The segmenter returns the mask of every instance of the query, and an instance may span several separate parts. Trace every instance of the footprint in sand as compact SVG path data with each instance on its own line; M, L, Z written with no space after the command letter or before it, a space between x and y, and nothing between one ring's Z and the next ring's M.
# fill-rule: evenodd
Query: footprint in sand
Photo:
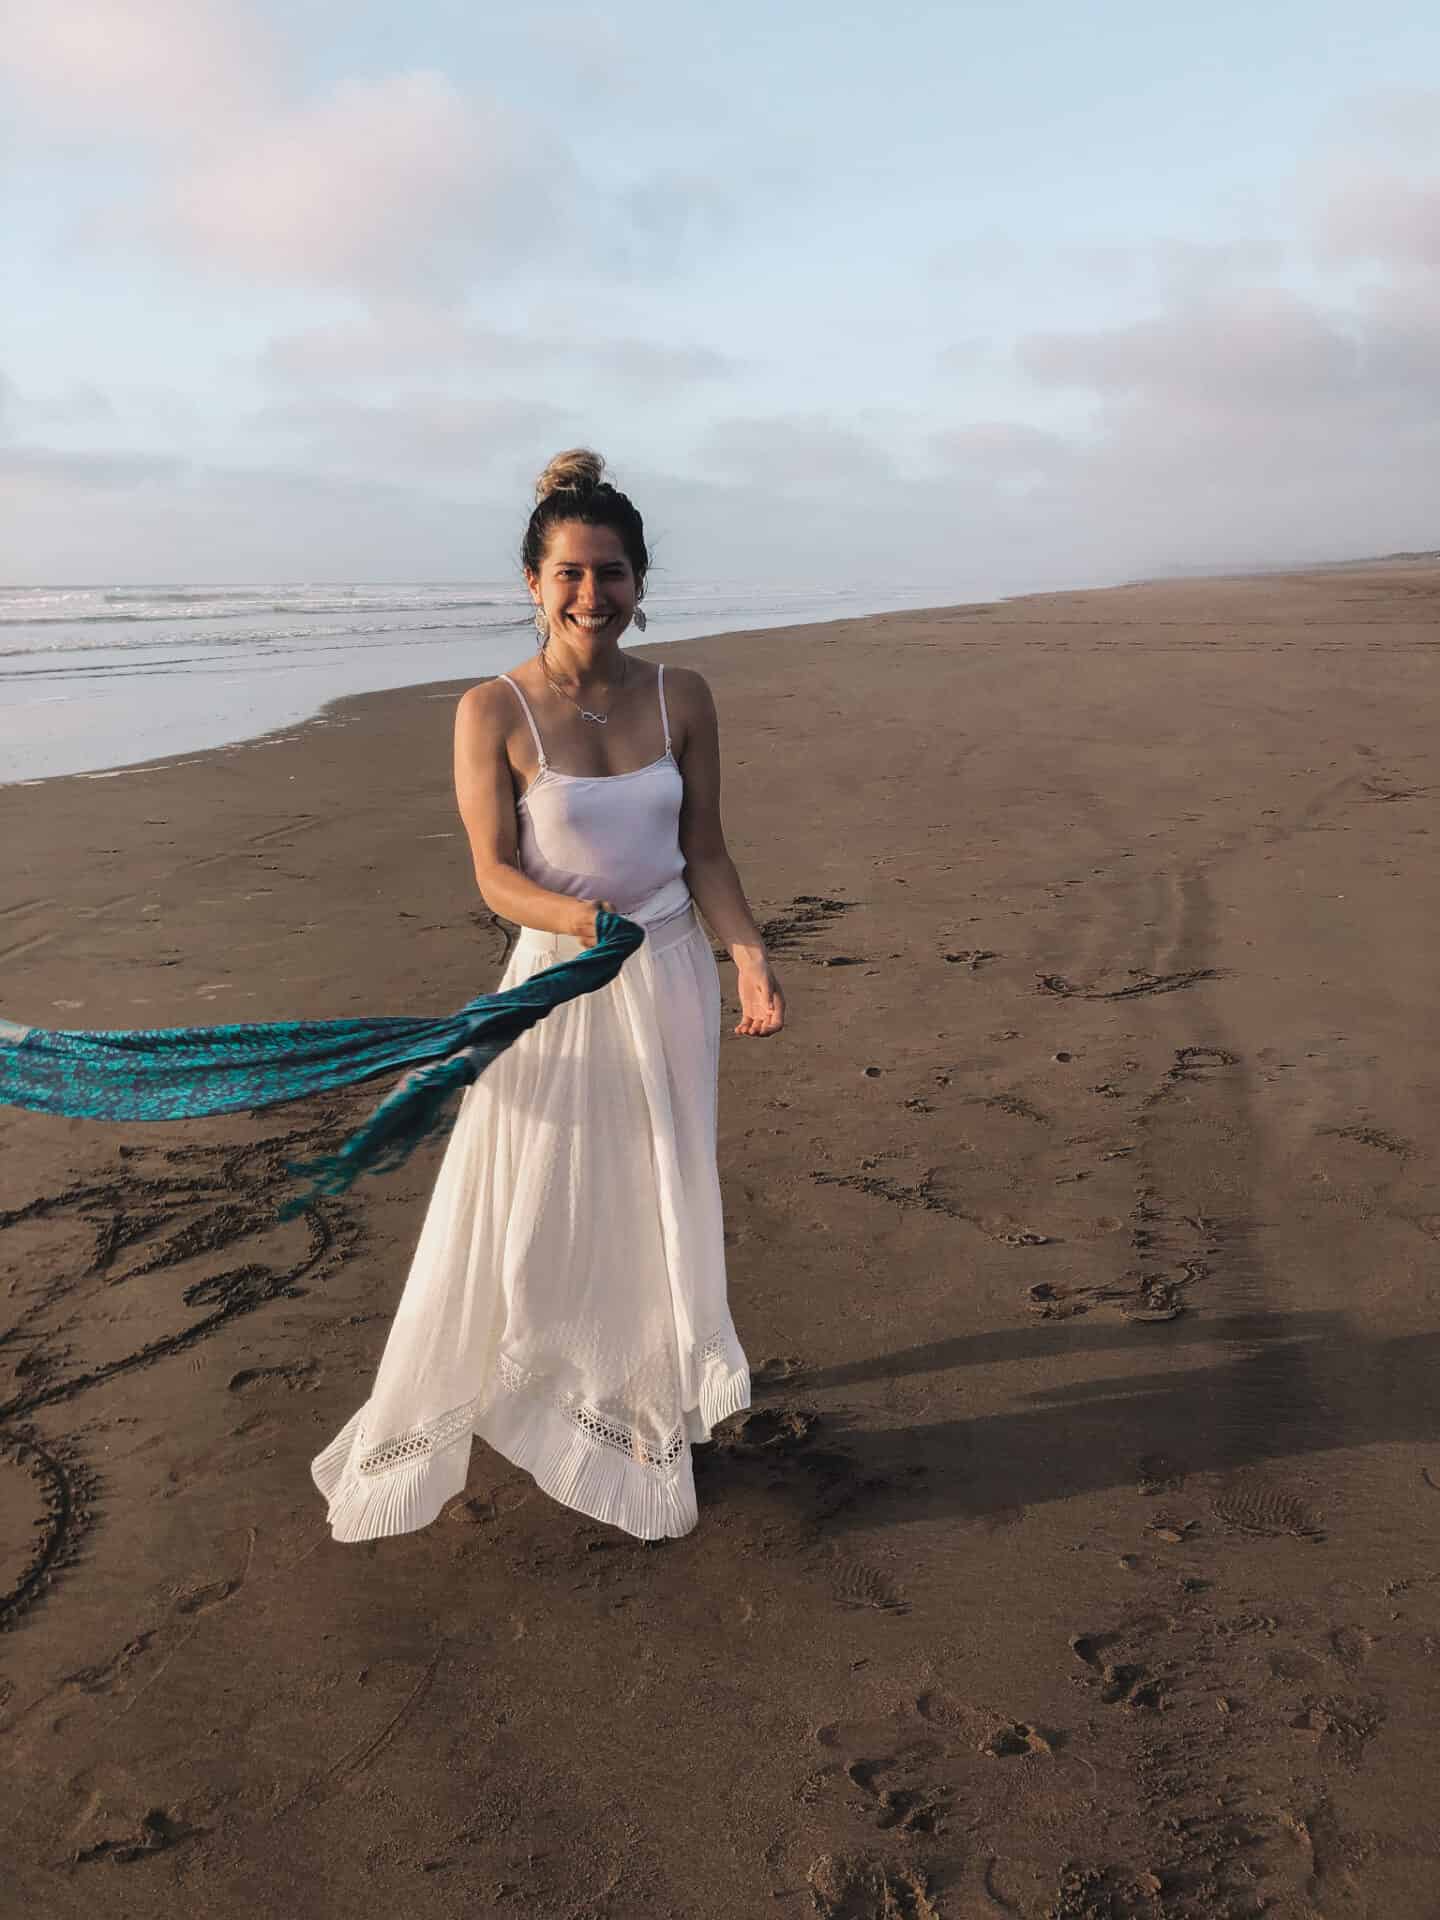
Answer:
M152 1808L142 1817L136 1836L120 1839L108 1838L73 1853L73 1864L82 1865L105 1859L116 1865L127 1865L151 1855L166 1851L203 1830L189 1826L161 1808Z
M793 1355L769 1357L751 1372L752 1388L764 1392L789 1384L804 1375L807 1363L800 1357Z
M716 1431L715 1446L719 1452L743 1455L789 1454L804 1448L808 1444L819 1421L818 1412L812 1408L796 1405L782 1405L749 1411Z
M265 1387L276 1387L309 1391L319 1385L322 1377L318 1362L311 1358L304 1361L243 1369L233 1374L227 1384L228 1392L243 1393Z
M1005 1722L991 1732L981 1744L981 1752L997 1758L1017 1757L1029 1754L1048 1754L1054 1751L1055 1738L1027 1722Z
M1120 1636L1116 1634L1081 1634L1070 1639L1071 1651L1099 1678L1099 1698L1106 1704L1120 1705L1132 1710L1156 1710L1161 1706L1164 1692L1163 1681L1149 1673L1144 1665L1137 1661L1112 1661L1105 1656Z
M1308 1701L1289 1723L1292 1728L1310 1737L1322 1755L1334 1759L1349 1770L1357 1769L1362 1762L1365 1747L1383 1725L1385 1714L1383 1703L1372 1697L1341 1696L1326 1694Z
M1289 1536L1319 1541L1324 1538L1322 1517L1300 1497L1281 1483L1248 1474L1236 1479L1212 1498L1212 1509L1218 1518L1235 1531L1266 1537Z
M860 1560L838 1558L834 1564L832 1590L837 1601L847 1608L900 1613L908 1612L908 1602L902 1590L881 1571Z
M1332 1656L1348 1672L1355 1673L1368 1662L1375 1644L1373 1636L1358 1626L1344 1626L1334 1630L1329 1637Z
M814 1861L806 1877L815 1911L829 1920L940 1920L941 1909L931 1901L927 1876L916 1866L887 1861L868 1855L825 1855Z

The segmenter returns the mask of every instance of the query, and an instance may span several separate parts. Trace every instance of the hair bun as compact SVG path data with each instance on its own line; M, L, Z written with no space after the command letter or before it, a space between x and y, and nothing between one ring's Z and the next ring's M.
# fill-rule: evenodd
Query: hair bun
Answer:
M548 463L536 482L535 492L537 503L558 491L587 492L601 484L606 464L599 454L587 448L573 448L557 454Z

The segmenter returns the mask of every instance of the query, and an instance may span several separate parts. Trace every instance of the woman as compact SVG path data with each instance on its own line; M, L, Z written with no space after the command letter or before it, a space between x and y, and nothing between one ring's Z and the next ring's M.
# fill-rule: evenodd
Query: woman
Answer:
M749 1371L728 1312L715 1140L720 984L696 905L736 960L743 1037L770 1037L783 1026L784 999L725 845L720 821L718 732L709 689L697 672L636 661L619 647L643 597L648 559L640 513L604 479L600 457L579 449L555 458L543 473L521 553L540 643L534 658L461 698L455 734L456 788L482 898L522 929L501 986L510 986L597 941L597 916L608 907L644 925L647 938L610 986L560 1007L498 1060L465 1096L370 1399L313 1464L337 1540L360 1540L425 1526L465 1483L471 1434L478 1433L559 1501L645 1539L682 1535L697 1523L689 1443L709 1439L713 1423L749 1404Z

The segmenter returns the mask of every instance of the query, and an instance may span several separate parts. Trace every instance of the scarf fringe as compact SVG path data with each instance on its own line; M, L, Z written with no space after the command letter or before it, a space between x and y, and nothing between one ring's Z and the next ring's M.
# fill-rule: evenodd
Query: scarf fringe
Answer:
M474 1048L411 1073L396 1087L358 1130L351 1134L337 1152L285 1167L290 1178L311 1181L309 1188L290 1197L278 1210L281 1220L296 1218L323 1197L343 1196L359 1173L393 1171L401 1167L419 1144L448 1127L451 1098L469 1086L499 1050Z

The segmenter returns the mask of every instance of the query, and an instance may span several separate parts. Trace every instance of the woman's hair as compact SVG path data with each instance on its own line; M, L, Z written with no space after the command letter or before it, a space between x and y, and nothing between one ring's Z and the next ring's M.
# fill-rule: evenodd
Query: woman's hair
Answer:
M626 495L604 480L605 464L601 456L587 448L574 448L555 455L548 463L536 483L536 501L522 543L521 560L528 573L538 575L553 527L564 522L578 521L587 525L609 527L619 536L635 577L638 595L642 595L650 562L641 515Z

